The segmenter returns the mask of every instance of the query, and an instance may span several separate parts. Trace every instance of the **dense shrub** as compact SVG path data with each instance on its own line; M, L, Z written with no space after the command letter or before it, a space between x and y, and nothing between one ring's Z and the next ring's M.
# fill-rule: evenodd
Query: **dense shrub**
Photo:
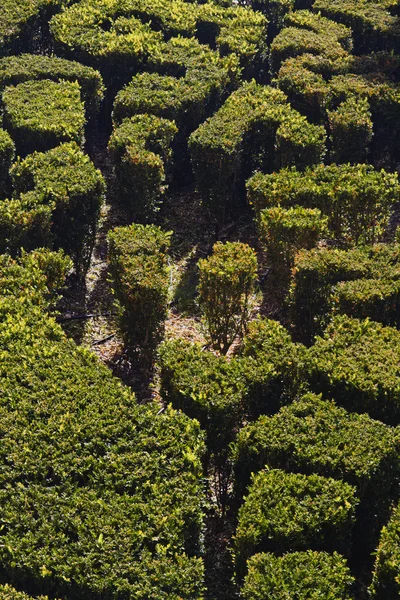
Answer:
M63 0L56 1L48 0L19 0L16 2L13 0L2 0L0 7L0 55L14 52L15 53L31 48L38 31L39 19L43 10L53 4L62 3Z
M222 55L235 52L240 58L242 66L248 67L265 52L265 38L266 20L263 15L240 7L225 8L209 3L201 5L186 3L180 0L133 1L124 7L116 0L109 1L101 0L94 5L90 0L85 0L63 12L52 19L51 28L58 50L67 56L97 67L108 80L123 82L147 65L159 65L163 64L164 37L168 38L181 35L188 37L198 35L200 41L216 46ZM143 16L152 24L140 21Z
M14 157L15 151L15 147L13 142L8 133L4 130L0 128L0 199L3 199L7 194L9 186L9 170Z
M0 59L0 90L11 85L14 86L32 80L41 80L46 79L54 81L77 81L81 87L82 99L85 101L87 117L95 115L98 111L104 95L104 87L101 76L97 71L73 61L69 61L60 58L28 54L23 54L18 56L11 56Z
M0 599L3 600L48 600L47 596L40 596L35 598L35 599L31 596L23 592L19 591L13 587L8 584L3 584L5 585L0 585Z
M400 545L399 541L400 531L400 504L394 508L391 518L385 527L383 527L379 544L377 550L372 582L370 589L370 595L373 600L394 600L399 597L400 589L400 581L399 577L400 569Z
M358 100L354 98L350 98L344 102L334 111L328 111L331 145L331 161L338 163L349 163L354 164L364 162L368 155L370 143L373 135L373 125L367 100Z
M119 123L125 118L141 113L149 113L157 116L175 120L181 131L189 133L199 125L225 97L230 89L235 85L238 71L238 66L231 57L220 59L216 57L215 53L191 39L179 38L173 38L169 43L172 65L166 66L167 72L174 72L176 67L179 72L174 75L180 75L179 68L185 69L185 76L175 76L156 73L142 73L135 76L128 85L119 92L115 99L113 113L114 122ZM167 56L163 55L163 60L167 63Z
M196 182L206 204L219 218L225 218L232 209L235 199L243 193L243 184L245 179L255 167L271 169L275 163L278 167L293 165L300 158L301 167L322 161L325 150L325 131L322 127L311 125L305 118L290 108L283 93L271 87L257 85L254 81L245 84L237 91L232 94L218 112L212 117L206 120L189 138L189 145Z
M46 279L34 262L19 265L7 257L3 257L0 281L0 348L2 356L1 411L3 425L1 510L9 525L1 531L0 562L4 578L38 594L72 598L115 598L120 595L132 595L140 599L200 599L202 595L202 562L198 557L202 517L201 464L202 440L196 422L168 408L160 415L158 405L138 406L134 397L92 354L67 340L58 326L43 313Z
M176 125L171 121L151 115L144 114L135 116L130 119L125 119L120 126L114 130L109 142L108 146L122 199L129 209L133 218L145 221L153 216L159 204L159 197L164 192L165 172L164 164L167 167L172 158L171 143L177 131Z
M281 405L293 400L301 389L304 381L303 365L305 356L305 347L300 344L293 343L290 334L279 322L268 319L256 319L249 323L248 330L243 340L240 356L243 361L243 373L248 387L247 412L249 417L256 418L261 414L275 412Z
M151 358L154 350L161 338L167 307L167 298L169 283L167 265L167 252L169 247L171 232L165 232L156 226L133 224L126 227L117 227L108 234L109 250L109 264L115 295L122 308L122 319L121 324L127 340L127 344L133 352L138 352L145 358Z
M10 216L9 220L1 219L3 227L3 245L15 251L21 244L27 249L48 242L58 248L62 248L73 258L78 271L84 271L88 266L96 232L100 208L105 191L105 183L101 174L94 166L88 157L84 155L75 143L71 141L45 153L33 153L23 160L17 161L11 170L15 199L7 202L6 206Z
M371 2L360 3L353 0L316 0L313 5L314 10L329 18L344 24L352 29L354 39L355 49L357 53L367 53L373 51L386 49L390 50L399 48L400 32L398 27L397 18L389 13L382 4Z
M239 510L237 527L234 542L236 572L239 577L244 575L247 558L258 552L271 551L281 553L296 550L308 549L333 551L338 550L348 555L350 551L355 509L358 503L354 487L346 483L314 474L308 475L286 473L281 470L271 470L267 469L254 476L243 504Z
M380 298L379 288L385 283L379 284L375 294L369 286L369 291L361 281L365 279L381 279L385 281L393 280L393 290L396 285L395 281L399 279L399 245L381 245L345 250L323 248L300 252L296 257L290 294L290 305L291 319L295 329L296 337L309 344L316 334L321 334L331 317L331 310L346 306L351 311L362 311L361 307L365 300L365 310L371 310L370 316L379 316L379 307L385 306L385 312L382 312L379 319L385 320L389 313L391 319L396 319L396 307L389 304L390 291L388 287L384 288L388 298L388 302ZM347 301L346 286L343 282L362 280L354 285L360 290L351 303ZM344 285L342 301L340 284Z
M290 273L294 263L294 258L297 251L303 248L309 249L315 246L319 240L327 234L327 217L323 217L319 209L312 209L295 206L288 209L277 206L261 210L258 220L259 237L267 253L267 257L273 268L276 279L286 288L289 282Z
M244 427L239 433L233 454L235 464L236 486L237 494L241 495L250 478L250 474L258 471L266 465L272 467L305 474L316 473L323 476L342 479L355 486L362 505L366 503L376 508L379 498L390 499L395 491L400 474L399 451L399 441L395 430L364 414L360 415L348 412L331 401L312 394L307 394L289 406L282 407L278 413L272 416L262 416L255 422Z
M361 319L369 318L387 325L399 327L400 323L400 280L374 279L360 279L358 280L341 282L337 284L332 292L331 301L333 311Z
M218 357L210 351L203 351L200 344L195 344L181 340L172 340L161 345L160 350L161 376L161 393L164 400L172 403L175 408L181 409L189 416L197 419L207 434L207 447L211 453L223 453L239 427L245 413L245 402L248 389L245 378L245 364L239 359L233 358L229 361L222 357Z
M319 208L323 214L328 216L328 226L335 238L339 241L348 245L378 242L388 224L392 207L399 199L400 186L396 174L375 170L372 166L364 164L352 165L343 165L317 166L302 173L289 169L268 175L257 173L247 183L248 199L258 213L262 208L281 205L284 209L299 204L307 208Z
M349 600L353 597L351 591L354 580L344 558L335 552L331 554L323 552L308 551L302 552L289 553L279 557L265 553L254 555L248 562L248 572L241 591L242 597L246 600L284 600L294 597L298 600L345 600Z
M400 331L366 319L363 321L345 316L338 316L333 319L323 338L319 338L309 352L308 376L313 390L333 398L350 411L367 412L370 416L391 424L400 424L400 366L398 357L400 350Z
M282 64L286 59L295 57L304 54L311 54L322 56L330 61L344 60L352 46L351 33L350 29L318 14L314 14L305 10L289 13L285 19L285 28L276 36L271 45L271 64L273 72L277 72Z
M37 81L30 81L5 88L2 99L4 110L4 123L15 143L19 155L24 156L36 150L41 151L49 150L62 142L74 141L81 146L83 142L85 119L84 107L81 101L79 84L76 82L41 80Z
M251 310L251 302L257 276L257 257L255 251L246 244L235 242L223 244L219 242L213 246L213 254L206 259L202 259L198 262L199 272L199 302L203 315L209 337L214 348L225 355L237 337L242 337L246 330Z

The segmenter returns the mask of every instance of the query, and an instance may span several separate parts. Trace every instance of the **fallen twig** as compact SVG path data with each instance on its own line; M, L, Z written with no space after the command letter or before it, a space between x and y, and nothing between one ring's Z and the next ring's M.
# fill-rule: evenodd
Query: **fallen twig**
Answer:
M97 340L92 343L91 346L96 346L106 342L115 337L116 333L114 333L100 340Z

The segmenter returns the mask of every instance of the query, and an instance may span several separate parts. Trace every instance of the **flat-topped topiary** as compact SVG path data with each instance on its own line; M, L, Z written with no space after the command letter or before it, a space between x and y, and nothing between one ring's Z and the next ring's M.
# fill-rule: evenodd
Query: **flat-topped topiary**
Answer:
M81 100L80 85L76 82L39 80L37 81L30 81L6 88L3 93L2 100L4 111L4 123L16 145L17 153L21 156L25 156L36 150L45 152L63 142L74 141L80 146L83 142L84 136L85 114L84 106Z

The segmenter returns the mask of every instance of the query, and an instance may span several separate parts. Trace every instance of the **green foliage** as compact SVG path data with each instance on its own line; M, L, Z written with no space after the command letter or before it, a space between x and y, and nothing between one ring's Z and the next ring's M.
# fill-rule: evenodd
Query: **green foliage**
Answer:
M295 206L288 209L277 206L262 210L259 215L258 224L259 237L267 253L267 257L273 268L275 276L286 289L289 282L291 270L294 264L294 258L297 251L303 248L309 249L315 246L319 240L327 234L328 217L323 217L319 209L311 209Z
M370 597L374 600L394 600L399 597L400 589L400 580L399 576L400 570L400 504L394 508L390 519L386 526L383 527L379 544L377 550L372 582L370 588Z
M1 511L8 524L0 533L0 563L4 577L40 594L72 598L92 597L115 598L128 595L143 600L173 599L198 600L202 597L202 562L198 557L202 523L201 454L204 447L197 423L169 408L160 414L158 405L138 406L134 397L92 354L67 340L59 327L43 311L46 305L46 277L29 254L21 264L2 256L0 311L0 348L2 359L1 397L2 447L2 490L0 494Z
M104 87L101 76L97 71L73 61L69 61L60 58L29 54L23 54L18 56L11 56L0 59L0 88L2 89L11 85L15 86L22 83L33 80L40 80L47 79L58 82L64 80L79 83L83 99L86 106L87 117L95 115L98 111L104 96Z
M70 57L99 68L104 76L115 83L127 82L127 78L150 64L158 68L164 63L163 54L169 43L163 40L176 36L192 37L198 35L201 42L205 42L218 49L222 56L231 53L237 54L243 67L250 68L265 52L265 32L267 23L264 15L239 7L220 7L213 3L199 4L186 3L181 0L132 0L128 3L122 3L118 0L85 0L52 18L51 29L55 39L57 50ZM142 23L143 16L152 23Z
M333 311L361 319L369 318L384 324L398 327L400 324L400 280L376 279L360 279L353 281L346 281L338 283L333 290L331 298L332 307Z
M225 218L232 209L234 202L241 193L244 180L255 167L263 168L271 168L275 162L277 167L293 165L299 159L302 167L322 161L325 150L325 130L321 127L309 124L305 118L291 108L287 103L286 96L280 91L268 86L262 86L253 81L245 84L230 96L225 103L214 116L206 120L189 138L189 145L196 182L206 204L219 218Z
M305 357L305 347L300 344L294 344L287 330L277 321L258 318L249 323L247 333L244 337L240 355L243 361L243 373L246 379L248 390L247 413L250 418L255 418L264 413L273 413L282 405L293 399L301 390L304 380L303 365Z
M359 2L352 0L316 0L313 5L314 10L329 18L344 24L352 29L355 47L355 51L359 54L383 49L392 50L399 50L400 32L398 27L397 18L388 12L383 4L371 2Z
M334 111L328 111L331 142L332 146L331 151L331 158L333 162L340 163L349 163L354 164L364 162L368 155L370 143L373 135L373 125L367 100L359 100L351 97L344 102Z
M321 56L330 61L336 61L345 59L352 46L351 33L350 29L320 15L305 10L289 13L285 19L285 27L273 40L270 50L272 71L276 73L286 59L295 57L304 54L310 54Z
M321 334L331 317L331 310L342 312L349 311L350 315L357 316L365 311L366 316L377 317L377 320L396 320L396 304L391 304L390 296L396 293L396 282L399 278L399 245L381 245L345 250L323 248L309 251L302 251L296 256L290 295L290 306L291 318L297 337L306 343L310 343L316 334ZM351 301L346 291L349 284L343 282L354 282L356 294ZM375 285L362 282L369 279L382 279L382 283L377 283L376 291L371 288Z
M15 147L13 142L8 133L4 130L0 128L0 199L3 199L6 195L8 190L9 184L9 170L13 161L15 153Z
M203 314L209 337L214 348L225 355L235 339L242 336L246 330L251 308L251 300L257 276L257 256L253 249L246 244L235 242L223 244L219 242L213 246L213 254L206 259L202 259L198 262L199 272L199 303Z
M232 86L236 79L238 66L230 57L226 59L219 59L215 54L199 44L199 52L193 56L188 53L189 58L183 66L186 70L185 77L177 77L155 73L142 73L135 76L130 83L117 94L114 105L113 118L116 123L120 123L124 119L139 113L147 113L177 121L180 130L191 132L208 116L217 105L221 103L227 92ZM197 45L191 40L193 51ZM174 45L179 48L178 43L178 37ZM178 52L174 60L178 61Z
M287 169L268 175L257 173L247 183L248 199L258 213L262 208L280 205L285 209L299 204L307 208L317 208L328 217L328 225L334 237L339 241L348 245L373 243L380 240L388 224L392 207L397 202L400 188L397 174L374 170L372 166L364 164L352 165L343 165L317 166L302 173L293 169Z
M223 453L234 436L243 419L247 392L245 363L239 359L233 358L229 361L208 351L203 351L200 345L178 339L163 343L160 348L161 378L161 393L164 400L172 403L175 408L181 409L189 416L198 420L207 435L207 447L211 453Z
M349 554L352 538L352 530L355 518L355 509L358 503L355 488L347 483L313 474L307 475L287 473L281 470L271 470L267 469L254 476L243 504L239 510L237 528L234 540L234 548L236 568L236 574L240 577L244 576L247 559L258 552L274 551L280 553L296 550L304 550L310 548L314 550L340 551L345 554Z
M37 29L38 22L40 14L45 7L53 3L49 0L17 0L2 0L0 7L0 55L12 52L16 53L32 46L32 42Z
M13 587L8 584L3 584L5 585L0 585L0 599L3 600L48 600L48 596L40 596L35 598L23 592L19 591Z
M250 474L258 471L266 465L272 467L305 474L315 473L327 477L342 479L355 486L362 505L373 506L374 512L379 500L391 498L396 487L400 474L399 451L399 440L395 430L365 414L360 415L348 412L331 401L309 393L280 410L277 414L270 416L261 416L256 422L249 424L240 431L233 452L236 480L236 494L241 495L250 478Z
M171 232L165 232L153 225L132 224L126 227L117 227L108 234L109 252L109 266L115 294L123 310L121 324L131 351L137 352L145 358L151 359L154 351L162 336L163 326L166 317L168 288L169 284L167 264L167 252L169 247Z
M14 186L14 200L7 201L0 210L0 222L3 227L3 243L5 247L16 251L21 245L27 249L48 243L57 248L62 248L73 258L78 271L85 271L88 266L96 232L100 208L105 191L105 183L103 177L90 160L75 143L71 141L45 153L33 153L23 160L18 160L12 168L11 173ZM7 220L7 210L10 216Z
M74 141L80 146L83 142L85 119L84 107L81 101L79 84L76 82L41 80L36 81L29 81L5 88L2 98L4 113L4 123L15 143L19 155L24 156L36 150L41 151L49 150L62 142Z
M153 216L159 205L159 198L165 189L165 168L172 159L171 143L177 131L175 123L166 119L160 118L153 115L144 114L135 116L130 119L125 119L120 126L114 130L108 146L122 199L130 210L132 216L137 220L146 220Z
M336 316L322 338L318 338L315 344L309 351L308 376L312 389L334 399L349 410L364 413L388 423L396 425L400 423L400 368L399 364L400 334L397 330L369 320L362 321L345 316Z
M244 600L286 600L291 597L300 600L349 600L353 597L351 591L354 581L344 557L335 552L331 554L309 550L304 552L296 552L277 557L272 554L263 553L255 555L248 560L248 573L245 579L241 594Z

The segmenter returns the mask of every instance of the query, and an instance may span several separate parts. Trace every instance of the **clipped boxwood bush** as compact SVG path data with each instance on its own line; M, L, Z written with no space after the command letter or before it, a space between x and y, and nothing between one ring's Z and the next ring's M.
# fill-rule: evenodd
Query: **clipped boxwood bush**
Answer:
M19 591L10 585L9 584L0 585L0 599L3 600L48 600L48 596L41 596L34 598L30 595L26 594L25 592Z
M298 205L287 209L277 206L261 210L258 220L259 237L265 249L268 260L271 264L276 278L285 289L288 285L295 255L297 251L303 248L309 249L315 246L320 239L326 236L327 230L327 217L323 217L319 209L309 209Z
M372 582L369 590L370 596L373 600L394 600L399 597L400 589L400 505L397 505L394 509L390 519L386 526L383 527L379 544L377 550Z
M367 159L369 148L373 134L373 126L368 101L364 99L358 100L354 98L350 98L344 102L334 111L328 111L331 145L331 158L332 162L341 163L350 163L352 164L361 163Z
M313 474L307 475L287 473L281 470L267 469L254 476L243 504L239 510L237 527L234 542L236 572L239 577L244 576L247 559L257 552L272 551L280 553L297 550L307 549L332 551L337 550L348 555L351 547L353 525L355 518L355 509L358 503L355 488L347 483Z
M117 227L108 234L109 252L109 266L115 294L122 308L122 320L121 325L127 339L127 343L131 350L141 353L144 357L151 356L155 348L161 339L164 321L166 317L169 282L167 263L167 253L170 243L171 232L162 231L158 226L133 224L126 227Z
M9 190L9 170L13 161L15 153L15 147L13 142L11 138L8 133L4 130L0 128L0 199L4 198Z
M225 218L243 193L244 180L255 167L272 169L273 164L285 166L293 165L301 153L301 164L305 166L321 162L325 151L325 129L311 124L288 105L286 97L281 91L268 86L260 86L253 81L243 85L240 89L233 93L215 115L204 122L189 138L189 146L196 183L208 208L220 218Z
M305 347L292 341L290 334L279 322L268 319L255 319L249 323L247 332L243 340L240 356L243 362L243 372L248 389L247 405L246 409L249 418L256 418L261 414L266 413L270 414L278 410L281 405L292 401L302 388L304 381L304 372Z
M238 55L243 67L248 68L265 53L265 34L267 22L263 15L240 7L220 7L213 3L199 4L192 4L177 0L145 0L133 0L124 6L117 0L99 0L94 6L91 0L86 0L71 7L51 20L51 30L55 40L57 50L67 56L99 68L104 76L115 83L127 82L127 78L150 64L158 66L163 63L162 55L168 39L175 36L191 37L197 35L201 43L208 43L213 47L217 47L221 55L233 53ZM152 22L142 23L142 17Z
M291 597L297 600L319 600L323 598L327 600L349 600L353 598L352 589L354 580L344 557L335 552L331 554L308 550L303 552L294 552L278 557L270 553L263 553L252 556L248 562L248 571L241 592L242 597L246 600L286 600Z
M244 335L250 315L257 274L257 256L254 250L246 244L238 242L217 242L213 248L213 252L208 258L199 260L198 264L199 272L199 283L198 287L199 303L204 319L208 335L214 348L225 355L236 338Z
M165 174L165 168L172 159L171 143L178 130L174 122L151 115L145 114L135 116L130 119L125 119L120 126L114 130L108 145L122 200L128 207L133 217L137 220L146 220L153 216L159 204L159 198L164 190Z
M98 111L104 96L104 87L101 76L98 72L91 68L74 61L69 61L61 58L44 56L35 54L22 54L17 56L10 56L0 59L0 89L4 89L8 86L15 86L21 83L33 80L41 80L45 79L58 82L64 80L73 82L77 81L80 85L82 96L86 106L87 117L94 116Z
M273 73L277 73L283 62L288 59L305 54L310 54L321 56L330 61L345 60L352 46L350 29L318 14L314 14L309 11L295 11L287 16L285 20L286 27L276 36L271 44L270 53L271 66Z
M389 280L391 279L360 279L353 281L347 281L338 283L333 290L331 299L333 311L351 316L360 319L369 318L387 325L399 327L400 323L400 279Z
M331 317L331 311L339 309L341 305L352 314L352 310L361 312L364 298L366 310L371 310L370 316L379 314L379 308L385 305L385 296L379 291L386 281L392 281L393 290L399 277L399 248L398 244L390 245L379 244L375 246L345 250L323 248L300 252L296 257L290 294L290 310L292 323L297 337L305 343L310 343L316 334L321 334ZM354 282L356 294L352 300L346 302L347 283ZM361 282L366 279L377 279L382 278L382 284L378 282L376 291ZM385 319L388 314L394 319L397 311L394 305L387 305L389 312L381 312L380 318ZM389 301L390 293L387 286L385 290ZM343 285L343 302L341 298L341 290Z
M2 0L0 7L0 55L11 53L17 53L31 48L38 30L39 19L43 10L52 4L56 4L58 0L19 0L16 2L13 0ZM60 3L64 0L59 0Z
M80 87L77 82L39 80L29 81L5 88L2 98L4 112L4 124L16 144L17 152L20 156L25 156L36 150L41 151L49 150L62 142L74 141L80 146L83 142L84 136L85 114L80 94Z
M207 447L211 453L223 453L234 436L243 419L245 411L245 400L248 389L243 371L245 366L240 359L233 358L229 361L223 357L218 357L210 351L203 351L200 344L194 344L180 339L164 342L160 348L161 380L161 393L164 400L172 403L175 408L181 409L189 416L198 420L207 434Z
M29 224L32 217L35 224L40 214L44 228L42 243L45 243L50 226L52 242L55 248L62 248L73 258L78 271L84 271L88 266L96 232L99 213L105 190L105 183L103 177L90 160L73 141L59 146L45 153L33 153L23 160L17 161L11 170L15 199L8 203L8 207L14 215L9 224L11 229L9 234L2 239L11 249L22 245L26 248L32 248L39 244L34 233L35 225L30 229ZM20 219L25 222L21 230L18 226ZM22 230L26 231L20 240ZM26 238L27 245L21 243Z
M330 400L325 400L314 394L308 393L288 406L282 407L277 414L270 416L262 416L255 422L247 425L239 433L233 454L235 464L236 492L239 497L250 480L250 474L258 471L266 465L272 467L305 474L315 473L324 476L344 480L356 487L363 511L372 520L368 511L376 511L376 507L394 497L400 476L399 441L396 431L392 428L363 414L350 413Z
M309 351L308 376L312 389L334 399L349 410L368 414L387 423L396 425L400 423L400 365L398 357L400 350L400 332L395 329L370 320L360 320L341 315L335 317L323 337L317 339L316 343Z
M138 405L133 395L90 353L66 339L60 327L45 314L48 275L41 272L40 263L28 256L20 264L2 256L0 314L0 346L3 374L0 385L2 394L1 416L4 426L2 452L3 469L0 499L1 510L9 525L1 531L0 562L4 579L36 593L68 598L134 596L142 600L175 599L198 600L202 598L203 566L199 555L202 514L201 456L203 444L197 423L168 407L161 415L157 404Z
M247 183L248 200L257 213L263 208L279 205L286 208L300 204L307 208L317 208L328 217L328 225L334 237L342 243L350 245L374 243L379 240L388 225L392 207L399 200L400 188L397 174L387 172L383 170L377 171L372 166L364 164L350 165L319 165L302 173L294 169L284 169L278 173L266 174L256 173Z

